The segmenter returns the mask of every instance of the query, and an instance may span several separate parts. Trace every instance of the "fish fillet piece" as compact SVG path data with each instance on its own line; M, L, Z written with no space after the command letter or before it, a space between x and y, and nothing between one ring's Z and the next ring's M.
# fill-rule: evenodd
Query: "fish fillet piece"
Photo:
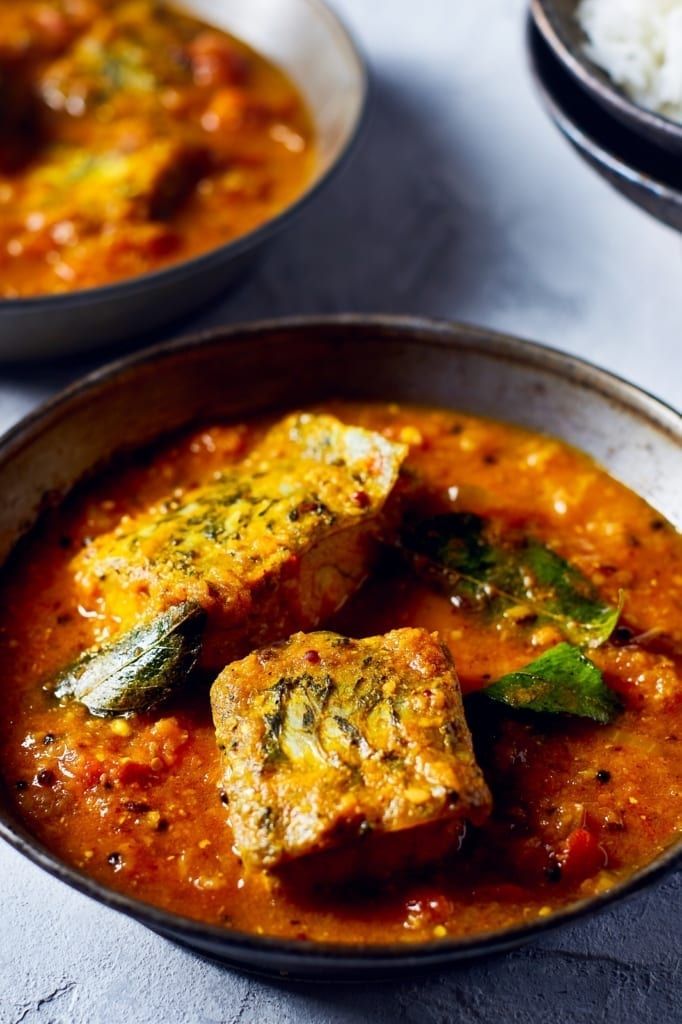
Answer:
M223 785L228 798L235 846L247 867L273 870L296 860L307 877L337 879L358 874L381 875L442 856L461 838L464 819L479 823L489 813L490 795L476 762L453 661L438 637L422 629L406 628L358 641L329 632L300 633L225 667L210 690L213 716L224 765Z
M121 621L120 633L182 601L200 604L207 617L199 664L218 671L228 661L301 628L313 628L339 608L367 576L379 541L385 534L384 504L395 484L407 449L374 432L346 425L331 416L296 413L277 423L242 462L228 467L217 481L190 491L158 509L124 519L117 528L96 538L70 562L75 588L82 604Z
M192 81L191 66L185 43L196 33L196 24L176 14L169 19L166 5L119 1L105 4L109 11L103 11L101 2L96 18L64 52L42 70L38 79L38 86L43 100L51 109L79 117L85 108L107 103L112 115L131 114L158 106L158 94L166 88L187 85Z
M82 230L89 225L100 230L103 223L111 224L124 223L129 226L139 221L163 219L171 215L186 197L198 179L209 168L206 150L174 140L163 139L146 142L128 152L114 148L99 153L76 146L55 146L46 150L40 163L25 175L25 182L20 193L20 210L40 210L44 225L49 228L57 221L71 219Z

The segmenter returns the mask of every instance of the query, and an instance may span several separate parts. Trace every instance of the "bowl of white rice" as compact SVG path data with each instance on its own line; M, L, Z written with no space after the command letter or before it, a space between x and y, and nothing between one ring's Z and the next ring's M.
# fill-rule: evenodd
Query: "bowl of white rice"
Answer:
M667 151L682 154L682 0L531 0L532 15L537 27L557 57L580 86L609 113L617 118L630 130L645 137Z

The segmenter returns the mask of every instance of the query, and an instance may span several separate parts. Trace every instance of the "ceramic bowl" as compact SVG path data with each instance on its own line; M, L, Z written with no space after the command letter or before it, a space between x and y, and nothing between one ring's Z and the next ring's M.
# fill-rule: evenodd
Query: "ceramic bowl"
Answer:
M296 320L226 328L153 348L108 366L77 383L16 426L0 443L0 563L34 522L47 500L67 494L75 484L118 452L143 445L170 431L220 417L239 418L277 407L286 408L332 396L432 403L504 419L560 437L594 455L608 470L677 524L682 526L682 422L678 413L630 384L570 356L523 341L475 328L421 319L343 316L316 320ZM12 813L8 799L0 795L0 835L36 864L88 896L205 955L245 970L307 980L356 980L399 976L505 950L589 913L597 912L654 880L681 857L682 840L622 884L537 921L486 934L414 944L358 947L279 939L246 934L184 918L111 890L65 863L39 843Z
M682 157L666 152L637 135L613 118L580 87L546 42L531 19L528 26L527 43L530 66L543 103L551 118L581 156L618 191L659 220L678 230L682 230Z
M367 102L368 82L364 61L344 26L322 0L184 0L181 7L205 21L233 33L287 72L299 88L311 112L316 132L318 159L315 175L303 193L294 203L254 231L199 255L156 271L100 287L59 294L4 300L0 299L0 360L10 361L50 357L96 348L130 337L132 324L137 336L158 328L229 291L273 235L290 225L295 215L322 189L350 151L359 132Z
M636 135L670 153L682 156L682 124L636 104L614 82L605 71L590 60L585 51L586 38L576 16L579 0L531 0L531 13L539 31L558 59L578 86L608 114L622 124Z

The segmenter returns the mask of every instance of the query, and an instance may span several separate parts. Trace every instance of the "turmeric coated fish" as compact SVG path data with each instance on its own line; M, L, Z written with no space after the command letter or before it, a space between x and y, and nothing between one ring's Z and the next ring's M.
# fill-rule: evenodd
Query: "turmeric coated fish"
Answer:
M87 653L58 679L57 694L79 696L95 714L137 709L134 698L111 703L123 665L127 690L136 685L135 661L139 657L145 679L143 708L157 688L148 668L166 673L160 692L167 693L170 679L165 649L180 666L188 663L179 635L197 655L201 667L214 670L260 646L283 638L299 628L313 628L337 610L366 577L378 544L385 531L384 504L397 479L407 449L377 433L343 424L333 417L302 413L291 415L273 427L258 446L242 462L226 469L215 482L195 489L155 510L132 517L88 544L70 563L76 591L83 605L122 623L114 643ZM159 617L180 604L186 611L181 632L174 631L172 644L158 624ZM126 656L125 633L130 637L131 659ZM106 670L106 684L102 689L98 673ZM107 693L103 706L92 694ZM203 633L197 647L197 630Z
M211 701L218 742L223 752L224 778L236 850L250 868L278 869L302 857L301 870L309 878L391 874L402 866L436 859L461 838L464 819L479 823L489 812L490 796L474 756L454 666L448 652L435 635L421 629L406 628L368 639L352 640L331 632L300 633L226 667L211 688Z

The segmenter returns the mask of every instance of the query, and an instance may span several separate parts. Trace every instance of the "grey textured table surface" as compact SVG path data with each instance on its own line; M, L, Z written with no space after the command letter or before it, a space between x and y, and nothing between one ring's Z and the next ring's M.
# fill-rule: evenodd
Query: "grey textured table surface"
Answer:
M523 57L523 0L338 0L338 7L362 41L376 73L374 120L354 161L286 236L281 237L241 288L185 327L297 312L355 310L429 313L474 321L552 343L613 369L679 406L682 389L682 239L632 207L586 169L549 124L533 95ZM5 1024L237 1024L241 1022L422 1022L619 1024L682 1021L682 875L672 876L629 903L510 955L429 978L384 986L304 988L249 979L204 961L66 889L4 847L0 851L3 920L0 929L0 1023ZM0 427L7 427L42 398L95 363L84 361L0 372Z

